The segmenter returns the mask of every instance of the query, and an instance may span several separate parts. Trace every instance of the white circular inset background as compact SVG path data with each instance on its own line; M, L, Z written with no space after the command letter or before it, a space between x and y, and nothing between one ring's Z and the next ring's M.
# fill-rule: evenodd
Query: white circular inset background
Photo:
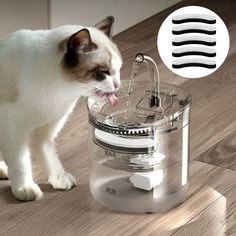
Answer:
M157 39L157 45L160 56L165 65L172 71L177 74L183 77L190 78L198 78L203 77L209 75L218 69L223 63L227 56L230 42L229 35L228 31L224 23L220 17L214 12L206 8L198 6L187 6L179 9L170 14L164 21L160 27ZM217 23L212 24L208 24L201 22L189 22L178 24L172 23L172 19L178 17L176 18L186 15L190 15L195 16L199 14L202 15L207 15L210 19L215 18ZM214 35L210 35L201 33L185 33L177 35L172 34L172 30L176 27L180 27L180 29L186 27L190 27L195 26L206 30L210 29L215 28L216 32ZM196 37L202 41L213 42L215 39L216 45L212 46L197 44L189 44L178 46L171 45L173 41L176 42L183 41L186 39L196 39ZM180 52L191 51L191 49L195 49L198 51L202 50L206 52L215 52L215 56L208 57L201 55L188 55L176 57L171 54L175 52ZM174 68L172 67L181 64L192 63L201 63L209 65L214 65L216 68L208 68L197 66L191 66L180 68Z

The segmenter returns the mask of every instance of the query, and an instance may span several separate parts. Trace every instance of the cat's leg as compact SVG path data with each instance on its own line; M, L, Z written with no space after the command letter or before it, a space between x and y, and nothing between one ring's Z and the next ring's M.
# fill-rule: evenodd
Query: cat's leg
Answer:
M6 135L1 138L1 150L8 167L8 171L9 177L11 181L11 188L13 193L17 199L24 201L36 200L41 199L43 195L38 185L34 183L32 176L31 165L28 149L27 143L23 137L15 132L14 135Z
M0 180L4 180L8 179L8 168L4 160L3 159L1 151L0 152Z
M63 125L65 118L63 118L64 120L57 122L50 123L35 129L31 137L30 144L31 142L31 150L32 154L36 157L48 179L48 182L56 189L69 189L76 185L76 181L73 175L65 171L59 159L58 155L56 151L54 140L55 136Z
M7 180L8 178L8 168L5 162L1 160L0 163L0 180Z

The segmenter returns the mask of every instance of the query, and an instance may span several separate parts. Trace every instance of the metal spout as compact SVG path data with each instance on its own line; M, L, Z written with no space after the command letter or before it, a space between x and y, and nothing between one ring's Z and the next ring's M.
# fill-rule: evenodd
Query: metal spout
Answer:
M151 87L152 91L149 103L150 107L152 108L161 106L160 89L160 84L159 71L157 66L154 60L150 57L142 53L138 53L135 58L135 60L137 63L141 63L145 62L147 64L149 71L150 75L150 79Z
M135 61L138 63L142 63L144 60L144 54L140 53L138 53L135 58Z

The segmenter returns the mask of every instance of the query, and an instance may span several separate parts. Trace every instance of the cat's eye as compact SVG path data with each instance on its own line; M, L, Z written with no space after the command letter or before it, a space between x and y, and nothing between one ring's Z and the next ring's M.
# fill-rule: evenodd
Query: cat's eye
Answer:
M106 75L110 75L110 74L109 70L105 69L96 69L95 72L96 79L97 81L101 81L105 79L106 79Z
M109 70L105 69L100 70L105 74L107 75L111 75L110 74Z
M96 75L96 80L99 81L101 81L105 79L106 77L106 76L102 70L96 70L95 77Z
M88 71L89 74L90 72L97 81L101 81L105 79L106 79L106 75L110 75L110 73L109 69L105 68L107 67L102 67L98 66Z

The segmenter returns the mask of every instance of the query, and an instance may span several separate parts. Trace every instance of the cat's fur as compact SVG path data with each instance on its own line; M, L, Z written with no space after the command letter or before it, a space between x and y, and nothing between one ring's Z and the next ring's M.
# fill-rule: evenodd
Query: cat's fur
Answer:
M120 54L116 46L109 38L113 21L113 17L108 17L94 27L72 26L64 26L49 30L20 30L11 34L0 40L0 149L4 160L0 160L0 178L10 177L12 192L18 200L31 200L40 199L43 195L38 185L33 181L31 169L30 154L34 155L41 165L51 185L57 189L69 189L75 185L75 178L69 173L65 171L58 157L54 144L54 139L65 123L69 114L73 111L76 101L82 96L103 96L108 97L111 103L115 103L114 91L120 86L120 69L122 62Z

